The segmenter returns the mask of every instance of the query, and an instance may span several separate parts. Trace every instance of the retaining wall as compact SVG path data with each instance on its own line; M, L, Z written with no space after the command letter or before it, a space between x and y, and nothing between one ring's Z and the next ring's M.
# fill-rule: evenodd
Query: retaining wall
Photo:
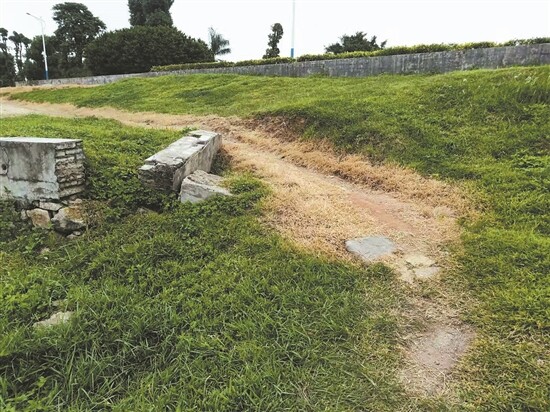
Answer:
M85 179L84 156L81 139L57 139L26 137L6 137L0 139L0 198L14 199L24 203L30 203L34 201L51 201L60 200L84 191L85 187Z
M58 85L71 84L94 85L109 83L128 78L141 77L154 77L175 74L181 75L202 73L215 74L232 74L301 77L313 75L322 75L338 77L363 77L384 74L443 73L452 71L478 69L493 69L513 66L550 65L550 43L540 44L440 52L357 58L301 62L267 65L181 70L166 72L154 72L86 77L35 81L26 83L21 81L16 85Z

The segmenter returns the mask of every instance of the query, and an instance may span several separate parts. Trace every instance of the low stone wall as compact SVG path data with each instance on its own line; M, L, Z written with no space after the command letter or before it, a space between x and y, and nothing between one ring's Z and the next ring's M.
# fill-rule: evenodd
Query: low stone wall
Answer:
M454 71L476 69L492 69L515 66L545 65L550 64L550 43L541 44L439 52L385 56L301 62L268 65L182 70L167 72L154 72L61 79L38 81L27 83L34 85L60 85L69 84L96 85L114 82L122 79L138 77L152 77L176 74L182 75L203 73L214 74L232 74L301 77L316 75L324 75L338 77L363 77L384 74L441 73ZM19 86L28 84L20 81Z
M0 198L12 199L27 204L38 201L57 201L84 191L85 185L84 155L81 140L73 139L55 139L28 137L0 138Z
M178 193L184 179L191 174L198 170L209 172L211 168L214 158L221 145L221 138L220 134L213 132L201 130L195 130L170 145L161 151L146 159L144 164L138 171L139 178L145 185L151 188L168 192L172 191Z
M85 159L81 140L31 137L9 137L0 139L0 199L13 200L21 211L21 219L25 221L30 220L35 228L52 229L71 238L79 237L87 225L82 208L82 201L75 198L85 190Z

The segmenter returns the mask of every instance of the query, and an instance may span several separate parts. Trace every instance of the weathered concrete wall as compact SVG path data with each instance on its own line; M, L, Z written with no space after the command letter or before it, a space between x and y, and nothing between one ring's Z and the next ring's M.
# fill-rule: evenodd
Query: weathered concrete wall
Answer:
M491 69L513 66L544 65L550 64L550 43L542 44L440 52L359 58L290 63L271 65L249 66L206 69L195 69L166 72L155 72L74 78L31 82L35 85L56 85L71 84L96 85L114 82L122 79L138 77L154 77L175 74L181 75L202 73L217 74L233 74L302 77L313 75L323 75L339 77L363 77L381 74L439 73L461 70L467 70L480 68ZM26 85L22 82L17 85Z
M168 192L172 191L179 192L183 179L198 170L209 172L214 158L221 145L221 137L218 133L200 130L191 132L187 135L173 143L166 148L145 160L145 164L138 170L139 178L143 183L152 188L162 190Z
M85 187L84 164L84 157L81 140L71 139L53 139L29 137L9 137L0 139L0 198L14 199L29 204L35 201L52 201L59 200L83 191Z

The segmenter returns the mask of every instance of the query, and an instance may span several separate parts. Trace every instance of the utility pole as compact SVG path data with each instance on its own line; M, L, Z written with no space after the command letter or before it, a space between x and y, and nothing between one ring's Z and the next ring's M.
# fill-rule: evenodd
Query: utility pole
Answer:
M45 24L44 20L40 17L37 17L27 12L26 14L34 18L40 22L41 24L42 37L43 49L43 54L45 66L45 80L49 80L48 66L46 48L45 41L45 37L44 33L45 29Z
M295 44L295 16L296 0L293 0L292 11L292 23L291 42L291 58L294 58L295 50L294 48Z

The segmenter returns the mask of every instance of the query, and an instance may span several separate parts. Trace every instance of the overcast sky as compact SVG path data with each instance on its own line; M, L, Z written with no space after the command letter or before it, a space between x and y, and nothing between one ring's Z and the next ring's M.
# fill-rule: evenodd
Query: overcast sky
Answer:
M296 34L295 45L296 55L312 53L322 53L327 45L336 42L341 35L362 31L377 36L380 41L388 39L388 46L428 43L459 43L479 41L504 41L512 39L550 36L550 0L371 0L296 0ZM267 46L267 39L272 23L282 23L285 33L279 47L283 56L290 55L291 33L292 0L175 0L171 10L175 26L190 36L207 40L208 27L212 26L229 40L233 53L223 59L236 61L246 59L261 58ZM40 25L25 12L44 17L46 21L46 34L52 34L56 27L52 19L52 6L63 1L35 0L0 0L0 27L21 32L29 38L40 33ZM98 17L106 23L108 31L129 26L127 0L80 0Z

